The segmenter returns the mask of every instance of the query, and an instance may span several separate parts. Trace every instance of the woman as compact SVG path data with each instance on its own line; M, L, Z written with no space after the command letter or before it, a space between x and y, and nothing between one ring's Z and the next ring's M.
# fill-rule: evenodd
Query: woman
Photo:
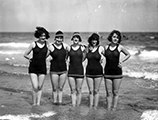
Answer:
M105 47L105 51L106 63L104 70L105 83L105 87L107 92L107 99L108 107L107 105L108 110L113 110L114 112L117 106L119 94L119 90L122 80L122 63L124 63L130 57L130 53L121 45L120 46L121 40L121 33L117 30L113 30L110 34L107 39L110 41L110 44ZM121 60L120 57L120 53L122 53L126 56Z
M75 32L73 35L72 39L71 39L73 43L70 48L70 49L69 53L68 51L69 63L68 77L69 85L71 90L72 106L74 106L75 108L76 105L79 106L81 102L81 92L83 81L84 75L84 71L82 63L85 57L85 47L81 45L80 44L80 43L82 40L79 32Z
M36 27L37 30L35 31L34 35L37 39L37 40L31 43L29 47L24 54L24 57L30 61L28 62L30 62L28 71L30 75L33 91L33 105L40 105L41 98L42 92L42 88L44 83L46 72L47 74L46 67L46 58L48 55L48 44L46 40L47 39L49 38L49 33L45 28L41 27ZM30 54L30 53L33 52L33 55L31 59Z
M53 89L52 94L53 92L53 103L56 105L60 105L62 104L62 100L63 88L65 84L67 75L67 68L66 63L67 55L69 47L67 44L63 43L64 37L63 32L61 31L57 31L55 35L55 40L54 38L55 42L51 45L50 46L50 55L52 59L50 62L51 62L50 67L50 76Z
M99 35L95 33L94 33L89 37L88 41L89 45L87 51L87 63L88 61L86 68L86 75L87 83L89 90L90 104L90 108L94 107L94 109L98 106L99 96L99 92L100 84L102 80L103 76L103 69L101 61L102 61L102 57L104 53L104 49L103 47L99 45Z

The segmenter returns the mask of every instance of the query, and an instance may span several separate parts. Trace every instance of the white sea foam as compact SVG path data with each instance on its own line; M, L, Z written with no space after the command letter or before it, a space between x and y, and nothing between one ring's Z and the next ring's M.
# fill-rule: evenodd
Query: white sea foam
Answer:
M141 120L158 120L158 111L156 110L147 110L143 112L141 116Z
M143 59L154 59L158 58L158 51L154 50L150 51L145 50L141 51L141 53L139 54L139 58L140 57Z
M52 116L56 114L56 113L52 111L47 111L49 112L46 112L40 115L38 114L32 114L34 113L30 114L16 115L11 115L11 114L0 116L0 119L3 120L5 119L10 120L31 120L31 118L43 118Z
M138 72L135 71L131 71L133 72L124 72L124 75L131 77L140 78L142 78L150 80L157 80L158 82L158 73L154 72L156 73L145 72L139 71L141 72L136 71Z
M0 47L14 47L18 48L21 47L25 48L29 46L29 43L19 43L11 42L9 43L2 43L1 42Z
M14 50L8 50L6 51L0 51L0 54L5 55L10 55L19 54L23 54L25 52L21 50L22 51L18 50L20 51Z
M156 50L147 50L146 51L145 46L143 46L129 47L127 45L128 50L131 55L136 55L140 57L142 59L153 59L158 58L158 51Z

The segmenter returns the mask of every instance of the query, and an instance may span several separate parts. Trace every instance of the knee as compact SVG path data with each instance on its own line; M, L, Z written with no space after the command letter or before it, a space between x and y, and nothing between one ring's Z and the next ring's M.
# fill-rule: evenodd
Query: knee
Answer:
M63 88L59 88L59 91L62 92L63 90Z
M89 92L90 95L93 95L94 93L91 89Z
M34 88L32 88L34 92L38 92L38 88L32 87Z
M97 94L98 94L99 90L94 90L94 95Z
M118 96L118 92L119 94L118 90L114 90L113 92L114 96Z
M42 90L42 86L38 86L38 91Z
M38 92L38 86L32 86L32 90L36 92Z
M76 90L75 89L71 89L71 94L77 93L76 92Z
M108 90L110 91L107 91L107 97L112 96L112 91Z
M81 88L78 88L77 90L77 94L80 94L81 92Z
M55 87L53 87L53 92L57 92L57 88Z

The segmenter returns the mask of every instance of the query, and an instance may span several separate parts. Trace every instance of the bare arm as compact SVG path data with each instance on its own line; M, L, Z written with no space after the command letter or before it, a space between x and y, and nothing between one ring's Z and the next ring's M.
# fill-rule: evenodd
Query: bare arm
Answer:
M30 60L31 58L30 59L29 55L31 52L33 48L34 44L33 42L31 45L30 43L30 45L26 51L25 52L23 56L27 59Z
M66 51L66 56L65 60L67 61L68 57L68 53L70 50L70 46L65 43L63 43L64 48Z
M130 54L127 50L127 49L122 46L120 46L121 50L121 52L126 56L120 61L120 65L121 64L129 59L131 55Z
M51 49L50 51L51 48L49 47L51 46L47 41L46 45L47 44L48 51L47 52L46 58L48 58L50 54Z
M84 61L86 58L86 46L81 46L82 54L83 52L83 57L82 61Z
M104 57L104 53L105 51L103 46L100 46L99 48L99 52L101 56L100 64L101 63L102 65Z

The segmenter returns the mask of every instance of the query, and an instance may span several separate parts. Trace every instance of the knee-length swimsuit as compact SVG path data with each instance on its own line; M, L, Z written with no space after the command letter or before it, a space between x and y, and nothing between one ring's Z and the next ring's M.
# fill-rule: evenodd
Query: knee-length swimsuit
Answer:
M84 76L83 67L82 63L83 57L83 53L81 49L81 45L79 48L80 49L74 50L72 49L72 45L70 51L68 54L70 58L69 68L68 73L68 77L74 77L83 78Z
M122 68L121 68L117 65L119 65L120 52L118 51L118 47L120 45L117 45L117 46L114 50L110 50L110 44L105 52L106 64L105 63L104 74L105 74L104 77L106 78L113 79L117 79L122 78Z
M66 59L67 53L65 49L64 48L63 43L61 49L55 48L57 47L53 44L52 44L54 47L54 51L50 53L50 54L52 58L51 62L50 60L51 63L50 68L50 72L54 73L59 74L65 73L67 70L66 63Z
M46 41L44 47L40 48L40 46L39 48L36 41L35 43L35 47L33 49L33 56L29 65L28 73L29 71L29 73L42 74L46 74L47 73L46 68L46 57L48 49L46 43Z
M103 70L102 66L100 62L101 58L101 55L99 53L99 45L97 49L95 52L92 52L90 50L87 54L88 64L87 62L86 73L86 77L92 77L93 78L98 77L102 77L103 75Z

